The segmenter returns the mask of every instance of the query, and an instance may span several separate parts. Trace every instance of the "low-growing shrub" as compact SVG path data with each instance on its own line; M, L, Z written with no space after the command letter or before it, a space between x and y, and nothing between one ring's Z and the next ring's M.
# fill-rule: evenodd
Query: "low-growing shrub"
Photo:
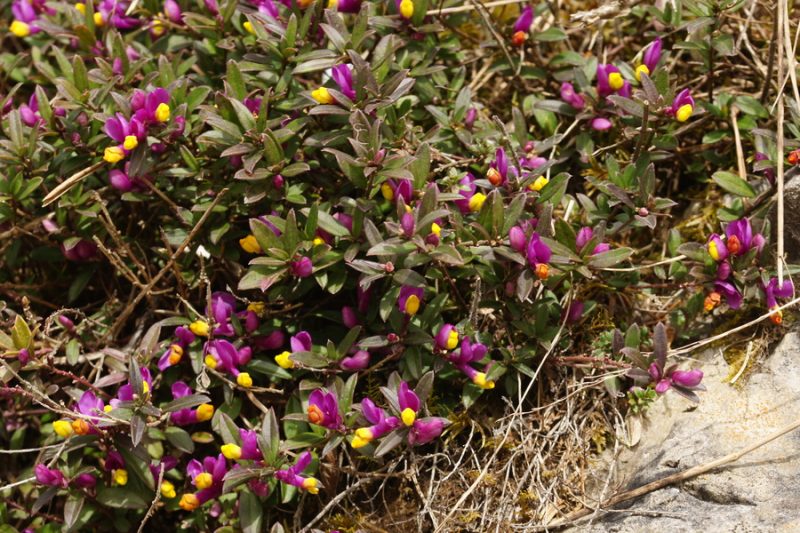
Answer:
M594 374L608 401L639 414L661 395L678 393L697 401L703 373L669 351L669 344L695 340L719 322L775 310L794 293L791 278L774 277L768 213L775 184L775 141L766 127L769 112L756 98L718 83L737 72L735 55L742 53L727 23L745 3L688 0L630 7L622 22L577 28L550 2L489 6L417 0L391 2L232 0L126 0L77 3L36 0L16 0L4 6L0 140L0 290L7 301L0 335L4 457L2 530L290 530L319 523L353 475L377 472L388 456L422 453L435 446L453 455L464 438L464 416L503 414L503 399L534 405L541 399L528 383L561 379L566 373ZM732 127L755 161L751 174L736 173Z

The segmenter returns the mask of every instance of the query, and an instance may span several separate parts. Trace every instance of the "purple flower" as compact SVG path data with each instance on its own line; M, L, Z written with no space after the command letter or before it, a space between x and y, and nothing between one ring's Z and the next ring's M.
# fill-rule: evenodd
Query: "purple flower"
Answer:
M729 278L732 272L732 268L729 262L725 261L721 261L717 266L716 279L721 280L725 280Z
M474 125L474 123L477 117L477 111L474 107L470 107L467 111L464 120L464 125L466 129L471 131Z
M746 254L754 246L760 253L765 243L764 237L760 234L753 235L753 233L749 219L744 218L729 223L725 229L727 238L726 242L727 250L731 254L739 256Z
M342 65L338 65L332 68L332 77L339 87L340 91L348 98L352 101L355 101L356 97L356 92L353 86L352 70L352 66L348 64L344 64Z
M794 292L794 286L791 278L786 278L781 285L778 279L773 277L766 285L761 285L764 291L768 310L772 311L779 307L777 298L785 299L793 296ZM777 325L782 324L782 311L779 310L770 316L771 321Z
M338 12L343 13L357 13L360 9L361 4L361 0L329 0L328 4L328 8L332 8L335 7Z
M342 427L342 417L339 412L338 401L335 395L323 389L317 389L311 393L307 410L309 422L326 428L335 430Z
M35 466L34 470L35 478L40 484L55 487L66 488L67 482L60 470L48 468L46 465L40 463Z
M547 279L549 272L549 268L548 264L552 254L550 249L541 239L538 233L534 232L531 236L527 246L526 258L531 268L533 268L538 278L542 280Z
M192 459L187 465L186 471L192 483L198 490L195 494L200 504L204 503L221 495L224 483L224 478L228 471L226 460L222 453L216 456L208 456L203 459L202 463L196 459Z
M585 247L588 242L593 238L593 229L590 227L582 227L578 232L576 238L576 247L578 251Z
M312 347L312 339L310 335L307 331L302 331L290 338L290 345L292 352L296 352L311 351Z
M313 269L313 264L310 258L304 256L297 260L290 262L290 269L293 276L300 278L305 278L311 276Z
M516 251L522 253L526 247L527 241L524 230L518 226L513 226L509 231L509 242L511 247Z
M179 4L174 0L164 0L164 14L166 14L170 21L174 23L179 25L183 24L183 20L182 11Z
M242 448L241 459L250 460L259 460L264 459L258 445L258 437L256 431L252 430L239 429L240 437L242 441Z
M495 156L495 160L491 164L486 176L489 181L496 187L504 184L507 180L509 172L509 167L508 160L504 148L497 148ZM516 175L516 170L511 166L511 172Z
M414 425L410 428L408 436L408 442L411 446L427 444L440 436L448 420L437 417L427 417L415 421Z
M654 362L649 367L648 372L653 383L655 383L655 391L659 394L664 394L673 386L688 390L701 389L700 383L703 377L703 372L698 369L688 371L678 370L674 367L668 368L666 372L662 372L661 368Z
M38 100L35 94L32 94L27 104L22 104L19 109L20 118L24 124L30 127L36 127L42 120L38 110Z
M585 100L583 96L576 93L572 84L568 82L563 82L560 89L560 95L562 100L577 110L582 110L585 106Z
M219 6L217 0L204 0L204 4L207 10L213 15L219 15Z
M401 218L400 222L400 226L404 236L410 238L414 235L415 227L415 221L414 216L412 212L404 212Z
M283 345L285 341L285 335L281 330L276 330L267 335L262 335L252 338L252 345L254 349L263 351L276 349Z
M609 119L602 117L596 117L591 120L590 124L592 128L597 131L605 131L611 128L613 124Z
M522 46L526 41L528 32L530 29L534 17L533 6L527 5L522 10L513 27L512 44L515 46Z
M522 10L513 27L515 32L521 31L527 33L532 25L534 16L533 7L527 4Z
M609 244L605 243L598 243L594 248L592 252L592 255L596 255L602 253L610 251L611 248Z
M311 464L312 458L311 452L305 451L299 455L296 463L292 466L275 472L274 477L282 482L305 490L312 494L317 494L319 490L319 483L314 477L306 477L299 475Z
M365 350L358 350L353 355L344 357L339 364L342 369L348 371L358 371L366 369L370 363L370 353Z
M398 298L398 306L401 312L410 316L414 316L418 312L422 302L424 294L424 289L405 285L400 290Z
M343 324L348 328L353 328L359 324L359 320L356 311L353 307L349 306L344 306L341 311Z
M93 258L97 253L97 246L94 242L84 239L72 238L63 242L61 246L62 253L67 260L78 262L84 262Z
M730 308L735 310L740 307L743 299L742 295L733 283L726 281L721 281L717 280L714 284L715 291L726 297L726 301Z
M584 302L580 301L572 301L569 306L564 312L563 318L564 316L568 323L576 323L580 320L583 315L584 310L585 306Z
M77 476L72 480L72 484L80 488L85 488L90 489L95 487L97 482L97 478L92 474L85 472Z
M598 64L596 73L597 81L597 88L599 96L603 98L615 93L625 96L630 94L630 85L628 81L623 78L619 69L611 64Z

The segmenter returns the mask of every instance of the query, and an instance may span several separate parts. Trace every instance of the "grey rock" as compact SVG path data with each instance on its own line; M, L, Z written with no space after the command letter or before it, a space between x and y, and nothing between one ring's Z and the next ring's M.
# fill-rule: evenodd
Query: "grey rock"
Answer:
M800 262L800 176L795 176L785 182L784 189L784 246L788 262L792 263L796 263ZM773 207L770 212L770 216L773 238L771 242L775 243L776 227L777 207Z
M596 479L606 480L609 467L613 466L607 497L612 493L633 488L694 466L704 464L730 453L738 451L796 421L800 413L800 336L790 332L759 367L743 378L744 386L738 389L724 382L729 370L720 353L707 352L701 356L708 391L702 394L701 403L697 407L678 395L669 393L650 409L637 445L623 450L615 462L608 454L606 463L598 468ZM800 429L782 437L746 455L734 463L680 484L659 489L637 500L620 505L613 511L572 529L581 532L701 531L706 532L800 532Z

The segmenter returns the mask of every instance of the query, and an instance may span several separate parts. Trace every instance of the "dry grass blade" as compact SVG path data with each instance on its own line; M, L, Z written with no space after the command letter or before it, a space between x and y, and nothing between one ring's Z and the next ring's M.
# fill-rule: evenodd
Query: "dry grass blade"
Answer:
M81 181L100 168L105 164L104 160L97 163L74 174L68 178L51 191L44 199L42 205L47 206L53 203L70 190Z

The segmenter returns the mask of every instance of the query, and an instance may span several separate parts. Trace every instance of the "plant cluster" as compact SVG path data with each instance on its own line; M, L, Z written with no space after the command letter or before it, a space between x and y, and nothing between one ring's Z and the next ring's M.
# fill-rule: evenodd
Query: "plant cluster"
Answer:
M730 311L772 312L773 323L781 324L780 300L793 296L791 277L774 277L768 216L778 154L765 125L770 113L752 96L720 90L705 97L696 77L737 52L724 24L744 3L688 0L632 9L630 16L649 29L614 45L611 32L595 47L567 30L550 2L461 10L457 2L328 0L13 1L3 12L0 64L0 287L3 291L0 367L3 447L20 453L8 468L0 522L36 531L131 530L140 527L261 531L290 529L293 513L308 521L325 505L307 498L327 498L346 488L337 472L371 472L391 454L422 453L430 446L458 446L459 419L480 409L497 413L492 398L523 396L522 380L555 379L564 372L604 372L608 398L638 412L670 390L696 400L703 373L670 356L668 344L695 339ZM721 152L733 106L754 162L752 172L735 174ZM692 225L691 203L700 193L711 201ZM699 157L685 154L694 145L711 146Z

